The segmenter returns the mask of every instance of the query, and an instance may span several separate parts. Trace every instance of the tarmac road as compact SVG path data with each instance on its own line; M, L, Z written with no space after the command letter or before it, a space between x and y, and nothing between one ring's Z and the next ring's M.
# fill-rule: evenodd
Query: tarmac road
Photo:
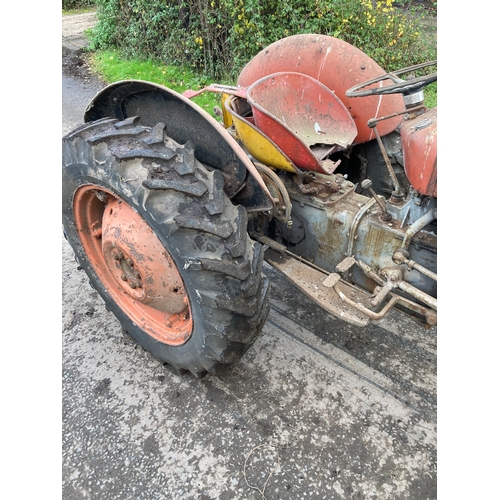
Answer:
M323 499L330 500L399 499L422 500L437 498L436 469L436 329L426 331L396 312L384 321L364 329L352 327L323 312L270 267L264 267L272 282L270 315L263 332L247 355L222 376L200 379L176 375L133 342L88 283L84 271L79 271L68 243L62 237L62 348L63 376L62 499L139 499L228 500ZM75 79L63 74L63 135L80 124L88 101L103 86L98 81Z

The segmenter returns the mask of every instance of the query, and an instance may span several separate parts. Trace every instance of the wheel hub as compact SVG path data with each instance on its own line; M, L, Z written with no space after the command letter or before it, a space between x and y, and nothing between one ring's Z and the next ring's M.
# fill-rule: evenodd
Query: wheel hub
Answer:
M167 344L176 345L182 344L190 337L193 325L188 297L183 280L173 259L147 222L125 202L108 192L94 186L84 186L76 192L74 201L75 221L81 236L81 241L90 263L113 299L128 316L156 339Z
M140 273L135 269L134 262L129 258L125 258L125 257L121 249L117 247L112 247L111 256L115 261L115 268L123 270L120 277L122 281L127 282L130 288L133 289L142 288L142 281Z

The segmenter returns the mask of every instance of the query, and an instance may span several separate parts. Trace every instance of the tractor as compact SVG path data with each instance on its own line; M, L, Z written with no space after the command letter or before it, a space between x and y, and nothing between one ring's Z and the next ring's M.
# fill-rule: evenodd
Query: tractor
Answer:
M424 87L437 80L437 72L429 72L436 60L389 73L358 48L327 35L303 34L280 39L259 52L242 70L234 87L215 84L181 94L163 86L141 80L127 80L108 85L94 97L85 111L84 123L63 138L62 204L64 233L91 285L137 343L179 373L189 372L198 377L215 373L240 359L259 336L268 317L270 284L264 272L264 260L330 314L361 327L385 317L394 309L402 310L427 328L437 325L437 109L424 107ZM221 99L213 117L190 99L201 92L217 92Z

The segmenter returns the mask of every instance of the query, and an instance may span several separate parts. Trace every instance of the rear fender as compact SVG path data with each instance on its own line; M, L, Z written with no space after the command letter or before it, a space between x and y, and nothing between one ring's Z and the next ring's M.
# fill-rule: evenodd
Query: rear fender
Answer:
M248 87L258 80L273 73L282 72L297 72L313 77L335 93L349 111L357 127L358 134L354 142L357 144L367 142L375 138L374 132L367 124L370 119L384 117L405 110L404 100L401 94L355 98L347 98L345 94L350 87L387 73L376 62L363 52L350 44L334 37L316 34L298 34L276 41L254 56L242 70L238 78L238 86ZM402 120L401 115L379 122L377 129L381 137L388 134L399 126ZM384 81L377 85L384 86L393 82Z
M152 127L161 122L165 124L168 136L181 144L190 141L194 148L196 158L207 166L221 170L225 179L224 190L231 199L249 183L262 191L263 196L253 197L252 202L258 205L246 206L247 210L268 210L272 208L272 197L257 170L244 151L223 126L199 106L175 91L153 83L137 80L128 80L114 83L106 87L95 96L88 106L84 116L85 123L107 117L114 117L121 120L134 116L140 116L141 124Z

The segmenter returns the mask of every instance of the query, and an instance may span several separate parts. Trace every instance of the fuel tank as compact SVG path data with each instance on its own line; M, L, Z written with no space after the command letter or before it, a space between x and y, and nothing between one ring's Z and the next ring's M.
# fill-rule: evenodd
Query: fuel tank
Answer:
M377 63L363 52L350 44L330 36L314 34L301 34L291 36L275 42L264 49L248 62L239 75L238 86L248 87L256 81L270 74L280 72L296 72L305 74L314 78L334 92L347 108L354 120L358 133L353 143L363 143L375 138L373 131L367 124L368 120L403 111L405 107L403 98L401 94L350 98L345 97L346 90L355 85L387 73ZM377 129L381 136L389 134L400 125L402 118L398 116L378 123ZM374 85L385 86L392 82L384 81Z
M405 120L401 127L401 140L403 153L405 173L412 187L421 194L430 196L437 197L437 107L429 110L423 114L409 120Z

